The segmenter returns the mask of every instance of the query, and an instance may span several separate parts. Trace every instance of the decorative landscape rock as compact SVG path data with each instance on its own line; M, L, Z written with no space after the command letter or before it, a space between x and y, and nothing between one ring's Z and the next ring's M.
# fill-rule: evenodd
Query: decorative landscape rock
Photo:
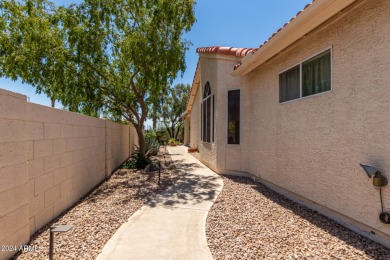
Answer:
M340 225L334 221L316 212L296 203L273 191L259 183L254 183L252 179L240 177L224 177L224 188L210 212L207 221L207 230L208 244L215 259L390 259L390 250Z
M161 191L172 185L179 177L171 162L171 157L162 150L155 159L172 166L167 166L161 173L161 187L157 186L158 176L154 173L149 173L139 170L121 169L116 171L111 177L73 207L50 223L33 236L30 245L36 245L40 250L29 252L23 252L12 259L48 259L49 247L49 226L54 225L68 224L73 227L69 232L61 234L56 234L55 239L54 259L67 259L71 260L78 259L95 259L106 243L122 224L149 199Z
M160 167L161 170L165 170L163 169L165 168L161 162L160 166L158 163L154 162L153 163L146 166L145 168L145 172L149 172L158 171Z

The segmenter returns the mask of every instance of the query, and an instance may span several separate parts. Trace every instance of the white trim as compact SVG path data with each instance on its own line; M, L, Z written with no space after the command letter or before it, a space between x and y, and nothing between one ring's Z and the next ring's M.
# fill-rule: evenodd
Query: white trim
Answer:
M303 69L302 65L303 63L302 61L299 65L299 71L300 69L299 74L300 74L299 78L300 82L299 81L300 89L300 97L297 99L301 99L302 98L303 90L303 86L302 88L303 82L302 84L303 78ZM280 86L279 87L280 89Z
M323 49L320 51L319 51L312 55L300 62L298 62L291 66L285 69L284 69L277 74L279 75L299 65L300 65L305 62L313 58L318 55L327 51L327 50L331 50L331 53L333 53L333 45L332 45L328 47Z
M258 50L253 54L245 56L242 60L242 65L232 72L232 76L244 76L258 67L309 33L317 29L321 25L337 14L344 13L345 8L347 13L349 11L346 7L347 7L358 0L345 0L341 1L331 0L316 0L294 19L285 26L268 41Z
M300 87L300 97L298 98L282 102L278 101L279 104L283 104L288 103L299 100L319 95L320 94L328 92L332 92L333 88L333 68L332 70L333 64L333 45L331 45L331 46L318 52L315 54L295 65L284 70L278 74L278 80L279 86L278 84L279 90L279 95L278 100L280 100L280 75L295 67L299 65L300 73L299 83ZM303 75L303 63L304 63L330 50L330 81L331 85L329 90L314 94L303 97L303 81L302 83Z
M302 62L298 62L300 63L297 63L292 66L288 67L289 68L282 70L284 71L279 72L278 75L279 75L288 71L289 71L289 70L301 65Z
M330 48L330 64L331 68L330 66L331 81L331 85L330 92L334 91L333 90L333 45L331 45Z
M315 57L316 56L317 56L329 50L330 50L332 54L333 45L332 45L328 47L323 49L323 50L316 53L309 57L300 63L303 63Z
M325 91L311 95L303 97L302 97L295 99L283 102L284 103L278 103L281 105L287 104L301 100L307 99L312 97L316 97L324 94L330 93L333 91L331 90L327 90L329 91Z

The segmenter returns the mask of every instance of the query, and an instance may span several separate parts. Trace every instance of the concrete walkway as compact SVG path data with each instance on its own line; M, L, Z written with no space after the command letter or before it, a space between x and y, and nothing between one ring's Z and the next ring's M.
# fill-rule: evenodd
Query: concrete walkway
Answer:
M122 225L104 247L102 252L97 258L98 260L109 259L184 259L213 259L207 243L205 228L208 212L222 189L224 183L220 177L188 153L186 147L180 146L168 148L176 167L181 173L181 177L176 184L165 191L132 215L127 222Z

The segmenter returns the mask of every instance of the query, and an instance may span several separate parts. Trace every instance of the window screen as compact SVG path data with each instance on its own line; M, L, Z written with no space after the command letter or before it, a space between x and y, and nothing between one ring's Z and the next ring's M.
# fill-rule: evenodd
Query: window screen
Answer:
M330 50L329 50L307 61L302 64L302 95L303 97L331 90L331 59Z
M295 99L300 98L300 67L299 65L295 67L286 71L286 72L280 74L279 77L279 90L280 94L279 97L279 101L280 103Z

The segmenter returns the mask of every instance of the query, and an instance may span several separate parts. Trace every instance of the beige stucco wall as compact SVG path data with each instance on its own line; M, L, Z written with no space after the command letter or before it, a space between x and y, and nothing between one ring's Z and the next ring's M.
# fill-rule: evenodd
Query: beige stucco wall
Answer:
M237 61L235 57L213 54L200 54L200 84L191 113L190 141L192 147L199 147L201 160L218 173L230 173L254 176L274 189L331 217L360 233L390 247L390 226L379 222L380 204L379 191L373 187L372 180L366 176L359 163L374 165L380 169L386 177L390 178L390 124L390 70L390 24L388 20L390 1L381 0L377 1L360 0L323 25L244 77L231 77L232 70ZM285 103L279 105L279 73L329 48L332 50L332 91ZM200 140L200 125L203 88L208 80L216 101L216 131L215 144L203 144ZM241 89L241 145L226 145L227 90ZM390 185L383 189L384 210L390 211Z
M200 155L200 160L208 166L213 169L215 169L216 161L216 153L215 144L208 143L201 141L201 105L203 97L204 86L208 80L205 81L202 73L198 89L195 96L190 118L190 147L198 148ZM211 85L214 84L210 82L212 95L215 94L215 88ZM200 62L200 66L207 70L207 64Z
M198 90L195 97L192 109L190 116L190 128L189 126L190 131L189 146L193 148L199 148L199 146L201 134L200 130L201 126L201 112L200 101L201 103L199 96L201 91L198 88Z
M366 163L380 168L384 175L390 178L390 100L389 92L390 80L389 68L390 64L390 24L388 20L390 1L380 0L378 1L357 1L363 4L320 28L259 68L242 78L242 84L245 89L243 98L243 114L248 115L243 132L244 143L248 143L246 159L247 171L267 181L368 226L367 234L370 230L390 235L390 226L379 222L380 204L379 191L372 186L372 179L367 178L359 163ZM279 73L330 47L332 48L332 91L282 104L278 104L279 96ZM390 185L383 189L384 210L390 210Z
M113 170L129 157L131 149L135 141L135 130L127 126L113 123L109 121L51 108L27 102L26 96L21 95L0 89L0 231L0 245L21 245L27 242L32 234L73 204L81 197L112 173ZM6 259L15 252L0 251L0 259Z
M190 115L188 115L184 117L184 142L183 140L184 145L189 146L190 146Z
M227 168L231 170L241 170L241 162L240 157L242 145L226 145L227 131L226 119L227 117L226 111L227 105L227 90L241 89L241 80L233 77L230 73L231 69L239 60L236 56L231 56L212 54L200 54L199 60L201 73L199 86L192 108L190 120L190 146L199 148L200 160L217 172ZM203 98L204 87L208 81L210 83L211 91L211 95L214 95L215 105L215 136L214 143L208 143L200 141L201 131L201 105ZM231 151L225 154L225 150Z
M203 87L199 87L194 100L193 107L191 114L190 121L190 147L197 148L200 155L199 159L206 165L214 170L216 169L216 151L215 144L207 143L201 141L201 105L203 94Z

